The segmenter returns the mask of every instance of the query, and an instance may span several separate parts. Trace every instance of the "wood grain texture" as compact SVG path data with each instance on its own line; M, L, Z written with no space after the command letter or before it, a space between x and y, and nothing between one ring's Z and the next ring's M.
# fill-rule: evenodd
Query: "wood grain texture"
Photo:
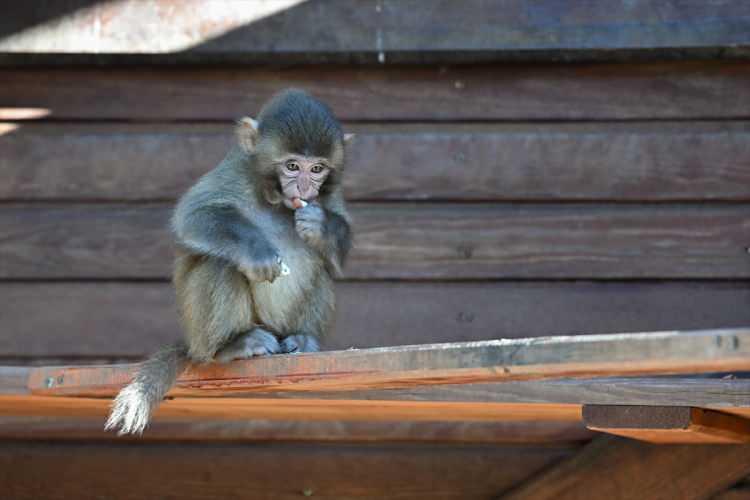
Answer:
M324 499L345 498L485 499L557 461L568 457L575 448L418 445L372 445L366 446L279 444L182 444L130 443L108 444L74 443L20 443L4 442L0 448L0 482L7 497L20 500L46 498L53 500L73 498L82 500L156 498L207 499L212 498L303 499L305 494Z
M697 499L707 499L724 490L750 472L750 445L656 445L615 437L600 437L587 445L573 457L558 464L502 496L503 500L522 500L601 498L671 500L677 498L688 500Z
M218 421L183 420L160 418L150 424L147 432L141 436L130 438L103 431L102 417L63 418L59 417L0 417L0 439L14 440L115 441L200 442L332 442L373 443L377 442L432 443L521 444L571 444L590 440L595 433L586 429L580 421L555 421L541 420L486 422L394 422L326 421L284 420Z
M543 282L340 282L336 284L337 314L335 330L326 337L324 345L329 349L365 348L404 344L416 344L591 333L615 333L623 331L655 331L677 328L682 330L750 325L750 282L578 282ZM0 283L0 358L13 361L42 363L45 358L69 359L64 364L95 360L138 358L180 338L181 328L178 323L173 289L168 283L106 282L80 283L59 282L19 283Z
M682 205L669 206L545 205L450 205L356 204L352 208L357 239L344 275L356 279L565 278L570 279L661 278L750 278L750 258L746 250L750 236L750 207L745 205L716 206ZM170 271L173 253L167 228L171 207L159 204L137 205L9 205L0 207L0 278L26 279L62 278L167 278Z
M287 67L278 69L252 68L215 68L159 70L130 68L32 69L8 69L0 71L0 120L51 118L56 119L180 120L233 120L243 115L257 113L261 105L272 93L289 86L303 87L330 105L341 120L421 120L436 121L477 120L598 120L750 118L750 64L742 62L712 63L690 63L541 66L464 65L452 67L369 67L325 66Z
M744 4L725 0L708 4L698 1L667 1L639 0L626 5L579 2L542 2L532 7L519 2L472 0L462 2L419 0L395 1L324 1L304 2L284 0L250 4L229 0L183 0L177 10L169 0L131 0L108 4L79 2L78 8L39 9L38 2L30 1L0 23L0 60L16 61L34 54L33 62L55 61L51 54L72 54L65 62L102 61L102 54L128 55L120 59L105 56L105 61L198 62L226 61L259 62L359 61L368 63L398 61L461 61L471 56L504 60L531 57L541 51L558 52L556 59L571 60L581 51L607 51L622 49L680 49L713 48L744 46L749 44L750 12Z
M585 425L592 430L627 437L654 443L731 444L750 443L750 420L738 416L707 409L682 406L640 406L618 405L584 405L582 413Z
M750 131L749 122L717 122L699 123L663 122L658 123L554 124L444 124L346 125L357 136L349 150L345 187L349 200L611 200L619 201L750 200ZM19 127L0 136L0 200L174 200L223 157L232 144L231 124L79 124L71 122L52 124L0 124L0 128Z
M192 365L179 377L173 394L201 396L235 394L239 392L307 392L410 388L414 386L546 379L550 378L692 373L750 370L750 330L744 329L683 331L550 337L531 339L511 339L462 343L438 344L272 356L225 364ZM138 365L107 365L72 367L32 367L29 377L29 388L36 395L111 395L131 379Z

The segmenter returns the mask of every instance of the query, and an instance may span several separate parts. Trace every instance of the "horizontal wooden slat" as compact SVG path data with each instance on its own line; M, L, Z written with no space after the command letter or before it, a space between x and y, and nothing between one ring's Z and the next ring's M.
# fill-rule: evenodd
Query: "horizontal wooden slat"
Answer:
M576 500L584 498L607 499L636 499L671 500L677 498L688 500L704 500L725 489L750 471L750 445L655 445L614 437L603 437L595 440L569 459L563 461L528 480L502 498L509 500Z
M231 120L246 114L254 114L272 93L289 86L302 87L327 102L342 120L593 120L750 118L750 62L690 63L661 64L530 66L470 65L451 67L363 67L329 66L291 67L280 69L253 68L143 69L125 68L77 69L9 69L0 71L0 120L51 119Z
M466 124L350 125L346 128L358 135L350 148L345 186L349 199L484 200L750 200L750 124L745 122L677 123L542 124L538 125ZM0 123L8 131L0 136L0 171L4 177L0 190L1 200L160 200L177 198L201 175L217 164L232 145L232 124L110 124L82 125L71 122L56 124Z
M326 421L305 421L302 414L299 420L272 421L268 420L234 421L191 421L158 419L149 425L148 432L140 436L128 438L103 431L102 418L23 417L0 417L0 439L27 440L85 440L108 441L128 439L140 441L257 442L269 441L322 442L371 442L521 444L537 443L542 444L569 444L591 440L595 433L586 429L580 421L545 421L457 422L392 422Z
M618 405L584 405L583 410L584 422L589 429L655 443L731 444L750 443L750 419L717 411L683 406L640 406Z
M368 446L279 444L180 444L130 443L108 444L3 442L0 448L0 480L5 498L36 500L40 498L95 500L103 498L167 498L196 499L219 498L298 499L307 496L326 499L340 498L425 499L487 499L558 460L568 457L575 448L555 447L527 447L406 445L372 445Z
M393 205L358 204L353 206L355 246L345 272L349 278L577 278L750 278L750 258L746 250L750 237L750 205L736 205L711 207L696 205L674 206L541 205L537 206L492 205ZM173 252L167 228L171 207L164 205L9 205L0 207L0 278L165 278L170 274Z
M126 54L125 61L175 62L216 61L261 62L351 61L373 62L406 61L461 61L482 58L502 59L541 58L570 60L583 54L605 52L610 58L617 49L667 49L695 54L689 49L716 49L708 53L720 55L719 47L749 46L750 12L744 4L725 0L716 2L639 0L634 2L605 4L585 2L538 2L533 8L520 2L470 0L462 2L419 0L396 1L388 0L305 2L298 0L279 0L249 3L236 0L182 0L177 8L167 0L132 0L109 3L77 2L53 6L37 1L24 2L19 9L4 17L0 26L0 61L54 62L52 55L71 54L65 62L122 61L102 54Z
M556 334L613 333L624 331L657 331L671 328L690 329L750 326L750 283L700 282L591 283L531 282L418 283L410 282L342 282L337 284L337 318L335 331L325 341L328 349L361 348L405 344L483 340L494 338L533 337ZM40 358L96 359L134 358L148 354L181 337L172 287L166 283L86 283L42 282L38 283L0 283L0 358L40 362Z
M460 343L433 344L262 357L256 359L226 364L192 365L178 379L174 393L180 395L212 395L235 394L239 391L260 393L281 391L300 392L394 389L421 386L575 377L693 373L750 370L750 329L727 329L576 336L560 336L531 339L510 339ZM40 367L31 369L28 385L33 394L71 395L82 396L112 394L131 379L138 365L106 365L85 367Z

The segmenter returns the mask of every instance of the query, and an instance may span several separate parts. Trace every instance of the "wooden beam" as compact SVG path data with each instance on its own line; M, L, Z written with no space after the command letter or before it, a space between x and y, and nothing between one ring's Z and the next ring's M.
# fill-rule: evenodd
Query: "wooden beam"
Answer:
M646 498L656 500L701 500L710 498L750 473L750 445L655 445L613 436L601 436L585 447L577 454L540 474L501 496L502 500L577 500L583 498L634 500Z
M400 421L306 420L304 414L293 420L273 420L251 419L239 421L158 418L150 424L146 433L137 437L119 436L103 430L103 417L63 417L53 416L0 416L0 439L15 440L119 441L125 439L136 441L181 442L280 442L284 441L303 442L340 442L363 443L379 442L428 443L521 444L569 444L588 441L597 434L585 428L581 421L569 420L465 421Z
M623 201L750 200L750 170L742 167L750 162L750 122L662 122L657 123L453 124L345 124L345 129L356 133L356 139L347 150L347 161L353 166L343 178L348 200L476 200L527 201L594 200ZM56 122L50 123L0 123L0 168L3 173L0 200L141 201L175 199L228 152L233 137L231 124L153 124ZM413 157L418 156L423 167L415 167Z
M747 231L750 226L750 210L743 204L690 205L530 204L444 204L358 203L350 206L358 237L344 273L351 279L547 279L722 278L731 279L750 278ZM172 204L7 204L0 213L0 279L168 279L174 258L173 237L168 230Z
M18 500L58 499L99 500L106 498L174 498L193 500L245 498L295 500L307 497L328 499L361 498L379 499L476 500L491 498L493 492L506 489L571 454L577 446L498 446L434 444L375 444L255 443L161 443L10 442L0 442L0 481L3 498Z
M223 120L228 123L243 114L255 114L271 94L288 85L303 88L327 102L341 120L452 121L479 120L536 120L746 119L750 118L750 64L742 62L711 63L687 62L665 64L523 65L461 65L453 67L423 66L385 68L373 66L359 67L346 66L214 68L144 69L140 68L10 69L0 71L0 120L78 119L117 120Z
M699 408L680 406L638 406L616 405L583 405L583 421L589 429L655 443L750 443L750 420L735 415Z
M272 392L283 391L302 392L402 388L438 384L454 384L551 378L709 372L750 369L750 329L700 331L570 336L423 345L265 357L222 365L191 366L178 380L174 395L223 395L241 392ZM137 365L113 365L95 367L34 367L29 377L29 387L33 393L43 395L105 396L113 394L132 377Z
M622 52L639 51L663 57L727 56L735 48L750 45L750 14L744 3L725 0L711 2L666 0L632 0L628 4L588 2L540 2L531 9L518 2L467 0L462 2L419 0L402 1L312 2L281 0L248 3L228 0L181 0L177 9L167 0L123 0L116 2L66 2L59 6L29 2L3 19L0 43L1 62L59 62L62 53L64 62L200 62L225 61L262 63L326 61L335 62L359 61L368 63L407 62L462 62L479 59L512 60L522 59L569 60L580 58L615 58ZM295 26L294 34L281 27ZM336 33L322 38L319 33Z

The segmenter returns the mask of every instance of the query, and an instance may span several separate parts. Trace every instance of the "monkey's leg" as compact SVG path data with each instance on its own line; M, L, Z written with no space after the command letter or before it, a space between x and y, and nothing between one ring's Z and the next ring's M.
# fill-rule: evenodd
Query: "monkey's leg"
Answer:
M297 308L300 314L296 327L292 329L292 333L281 340L281 352L286 353L320 352L320 340L324 334L331 330L333 322L335 307L335 296L333 290L333 282L327 274L321 272L312 288L312 292L305 295L306 300Z
M178 260L175 272L175 284L186 335L189 359L198 362L212 362L219 351L230 345L236 348L250 349L250 355L261 354L262 349L257 344L262 344L267 352L278 352L278 342L274 345L261 330L255 334L257 324L254 317L253 298L250 286L246 278L231 263L219 258L186 256ZM248 332L254 333L248 336Z
M255 356L274 354L280 352L281 348L275 335L259 327L257 327L245 334L241 335L216 353L215 360L219 362L227 362L239 359L246 359Z

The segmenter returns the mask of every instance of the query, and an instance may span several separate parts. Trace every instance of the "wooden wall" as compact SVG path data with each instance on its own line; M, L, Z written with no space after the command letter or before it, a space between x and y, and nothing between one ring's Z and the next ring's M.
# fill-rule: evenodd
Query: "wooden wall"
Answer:
M358 237L345 277L338 283L339 319L327 346L340 348L548 335L745 326L750 324L750 98L750 12L744 2L678 0L614 2L516 2L344 1L266 2L277 10L252 21L229 0L185 1L181 10L166 0L128 0L105 4L94 0L26 1L0 20L0 364L86 363L138 359L179 335L169 279L172 249L166 222L176 197L221 159L230 144L232 121L255 113L270 94L289 85L304 88L329 103L357 139L350 149L347 191ZM513 446L477 445L479 430L446 430L454 444L285 445L203 442L189 444L92 442L92 429L64 442L28 442L36 436L59 438L67 424L21 430L18 421L1 421L0 488L6 498L133 498L177 495L183 498L297 498L308 489L318 498L490 498L572 453L587 435L572 427L539 444L551 431L530 426L480 431L491 442L514 442ZM368 431L389 440L383 428Z

